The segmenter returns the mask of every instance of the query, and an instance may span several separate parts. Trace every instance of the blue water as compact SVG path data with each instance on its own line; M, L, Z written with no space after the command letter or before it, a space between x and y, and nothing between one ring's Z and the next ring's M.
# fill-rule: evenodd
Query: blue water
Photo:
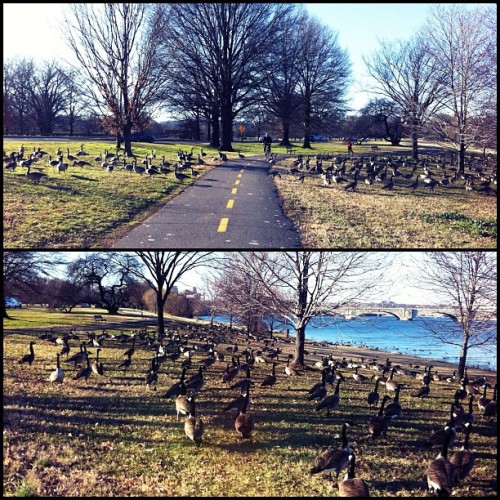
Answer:
M425 328L424 323L434 323L435 326L445 324L447 328L456 327L451 320L444 318L416 318L412 321L402 321L395 318L386 316L374 317L357 317L349 320L335 318L313 319L306 328L306 340L323 341L345 345L364 347L384 351L410 355L426 359L439 360L455 364L459 362L460 346L441 343L433 338ZM497 360L496 346L490 346L487 350L473 347L468 350L467 365L496 370ZM214 319L219 322L228 322L227 318L221 316ZM295 332L290 327L290 336ZM461 336L457 336L458 342L462 341ZM200 319L210 319L203 315ZM286 327L279 328L285 331ZM492 325L496 330L496 324Z

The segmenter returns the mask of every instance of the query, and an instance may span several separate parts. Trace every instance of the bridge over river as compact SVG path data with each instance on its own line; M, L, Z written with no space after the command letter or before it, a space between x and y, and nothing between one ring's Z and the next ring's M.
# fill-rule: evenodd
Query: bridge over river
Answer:
M414 319L418 316L424 317L448 317L452 320L454 317L452 311L442 307L423 307L419 308L409 307L395 307L373 306L345 306L337 309L336 312L348 319L353 319L360 316L391 316L395 317L399 320L410 321Z

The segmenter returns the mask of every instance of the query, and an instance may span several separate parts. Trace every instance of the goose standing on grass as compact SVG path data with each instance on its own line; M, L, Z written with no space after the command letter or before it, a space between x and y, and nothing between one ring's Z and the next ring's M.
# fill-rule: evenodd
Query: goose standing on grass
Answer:
M276 384L277 378L275 372L276 363L272 362L272 373L266 376L263 380L261 384L262 387L270 387Z
M153 385L153 390L157 391L156 390L156 389L158 378L157 356L155 355L156 356L152 358L151 363L151 368L146 377L145 382L149 389L151 390L151 389Z
M472 452L469 448L469 437L472 430L472 423L465 423L465 439L463 445L460 450L455 452L450 459L450 461L456 468L456 474L455 478L456 482L462 482L472 469L474 464L474 456Z
M439 496L449 496L451 493L451 489L455 480L456 471L456 467L448 460L447 456L451 438L451 431L449 427L445 427L445 435L441 450L436 458L429 463L426 474L427 478L428 487L431 492L435 492Z
M339 391L341 380L340 377L337 382L334 394L327 396L316 406L315 410L318 411L325 408L328 410L326 416L329 417L330 415L330 411L338 407L340 403L340 395Z
M478 409L482 412L484 412L484 410L487 405L491 400L486 397L487 388L488 386L489 385L485 384L483 390L483 394L479 399L478 397L477 403Z
M471 394L469 397L469 405L467 413L463 411L454 412L456 428L460 429L464 429L466 424L468 423L472 424L474 422L475 418L473 411L473 407L474 395Z
M391 419L397 418L401 415L402 409L401 405L399 402L399 397L401 386L402 385L398 384L393 402L386 406L384 410L384 417Z
M90 361L88 356L87 355L86 362L86 366L82 367L73 378L73 380L77 380L83 378L85 378L86 383L88 382L88 378L89 378L92 372L92 369L90 365Z
M380 381L379 379L376 379L374 390L368 394L367 400L371 409L373 404L376 408L376 406L379 400L378 386Z
M26 174L25 174L27 178L33 181L33 183L39 183L41 179L49 177L45 174L40 172L30 172L31 165L28 165Z
M179 419L179 415L188 416L191 414L193 406L193 398L186 395L186 386L182 380L180 383L180 393L175 399L176 418Z
M424 398L428 396L430 392L430 386L425 384L421 386L421 387L417 393L412 393L411 396L413 397L417 397Z
M386 439L386 435L388 427L388 421L384 414L384 408L385 404L390 397L384 394L379 411L377 415L371 418L368 424L368 431L372 439L372 440L381 435Z
M201 418L196 416L196 406L194 396L191 400L191 407L188 416L187 416L184 424L184 428L186 436L194 442L195 442L197 446L201 446L204 429L204 423Z
M363 375L358 373L358 371L359 367L356 367L355 370L354 374L352 375L354 380L359 383L363 383L369 379L367 377Z
M339 497L369 497L370 495L368 487L365 481L359 478L355 478L355 455L352 451L349 456L348 461L349 468L344 480L339 483Z
M450 411L450 419L447 423L444 428L442 428L432 431L427 442L424 445L428 447L442 445L444 442L446 437L449 436L449 440L448 445L451 446L455 442L456 438L455 418L454 413L455 406L452 403Z
M179 382L174 383L166 392L163 396L160 397L164 398L176 398L180 393L181 395L181 386L184 381L187 368L183 368L181 374Z
M92 362L91 366L92 372L96 374L97 375L103 375L104 373L104 369L103 364L99 359L99 354L101 350L101 348L97 348L96 353L96 359Z
M352 451L348 444L347 433L347 427L350 427L354 425L351 421L345 421L342 426L342 435L341 433L342 444L340 448L332 448L322 453L318 458L315 466L310 469L310 474L314 474L318 473L329 474L331 479L332 472L335 472L338 478L340 471L348 465L349 459L349 455L351 455Z
M396 392L397 388L398 388L398 384L397 382L393 380L394 374L396 370L394 367L391 370L390 376L386 383L386 387L387 391L392 392Z
M32 340L29 345L30 353L27 354L22 357L18 362L18 364L22 364L27 363L31 366L34 361L35 357L34 348L32 347L36 344Z
M52 383L62 383L64 379L64 373L60 366L60 355L58 352L57 354L56 369L52 372L51 373L49 377L49 381Z
M254 422L253 417L251 413L247 413L250 394L248 389L244 398L243 405L240 410L238 415L235 420L235 428L238 433L240 438L250 439L252 433L254 429Z
M497 404L496 400L497 394L497 385L496 383L494 387L493 398L486 406L483 413L483 416L487 418L491 418L491 419L495 417L497 412Z
M128 371L126 370L131 366L132 360L132 356L129 352L127 359L121 363L119 364L118 368L124 368L124 371Z
M326 372L327 371L323 370L321 376L322 374L322 379L319 386L315 386L310 394L307 399L309 401L314 400L319 401L323 399L326 395L327 394L326 383Z

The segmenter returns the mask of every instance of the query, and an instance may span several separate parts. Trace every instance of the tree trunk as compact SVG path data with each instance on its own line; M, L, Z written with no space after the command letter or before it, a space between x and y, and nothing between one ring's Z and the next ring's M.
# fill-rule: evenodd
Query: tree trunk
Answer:
M418 161L418 137L419 121L416 117L413 121L412 126L412 158L416 161Z
M215 113L213 113L210 119L211 130L211 134L210 147L215 148L219 148L220 144L220 132L219 119L219 115Z
M465 144L463 138L462 138L460 142L459 157L459 173L464 173L465 165Z
M464 333L464 337L463 342L461 349L461 353L459 359L458 370L457 368L458 378L460 379L464 376L466 367L466 363L468 348L468 341L469 337L467 333Z
M234 151L232 147L233 131L233 124L232 107L231 102L225 102L221 108L221 120L222 142L220 148L223 151Z
M296 329L295 355L293 362L294 365L302 367L304 366L304 361L305 339L305 332L306 326L304 325Z
M133 125L129 124L124 127L123 133L124 149L124 155L127 157L133 157L132 148L131 134L132 126Z
M165 329L163 303L162 291L161 289L157 292L156 297L157 321L157 333L160 340L165 336Z
M289 137L290 131L290 124L284 121L282 123L283 131L283 135L282 140L279 145L284 146L291 146Z

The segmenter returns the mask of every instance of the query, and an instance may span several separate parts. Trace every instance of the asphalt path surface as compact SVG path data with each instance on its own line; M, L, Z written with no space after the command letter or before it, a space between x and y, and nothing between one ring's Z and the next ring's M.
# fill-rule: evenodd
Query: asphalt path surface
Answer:
M176 249L252 249L259 248L278 249L301 248L299 234L290 221L283 212L272 177L268 175L270 166L262 156L234 160L218 165L198 179L183 192L142 222L125 236L114 243L112 249L151 249L155 248Z

